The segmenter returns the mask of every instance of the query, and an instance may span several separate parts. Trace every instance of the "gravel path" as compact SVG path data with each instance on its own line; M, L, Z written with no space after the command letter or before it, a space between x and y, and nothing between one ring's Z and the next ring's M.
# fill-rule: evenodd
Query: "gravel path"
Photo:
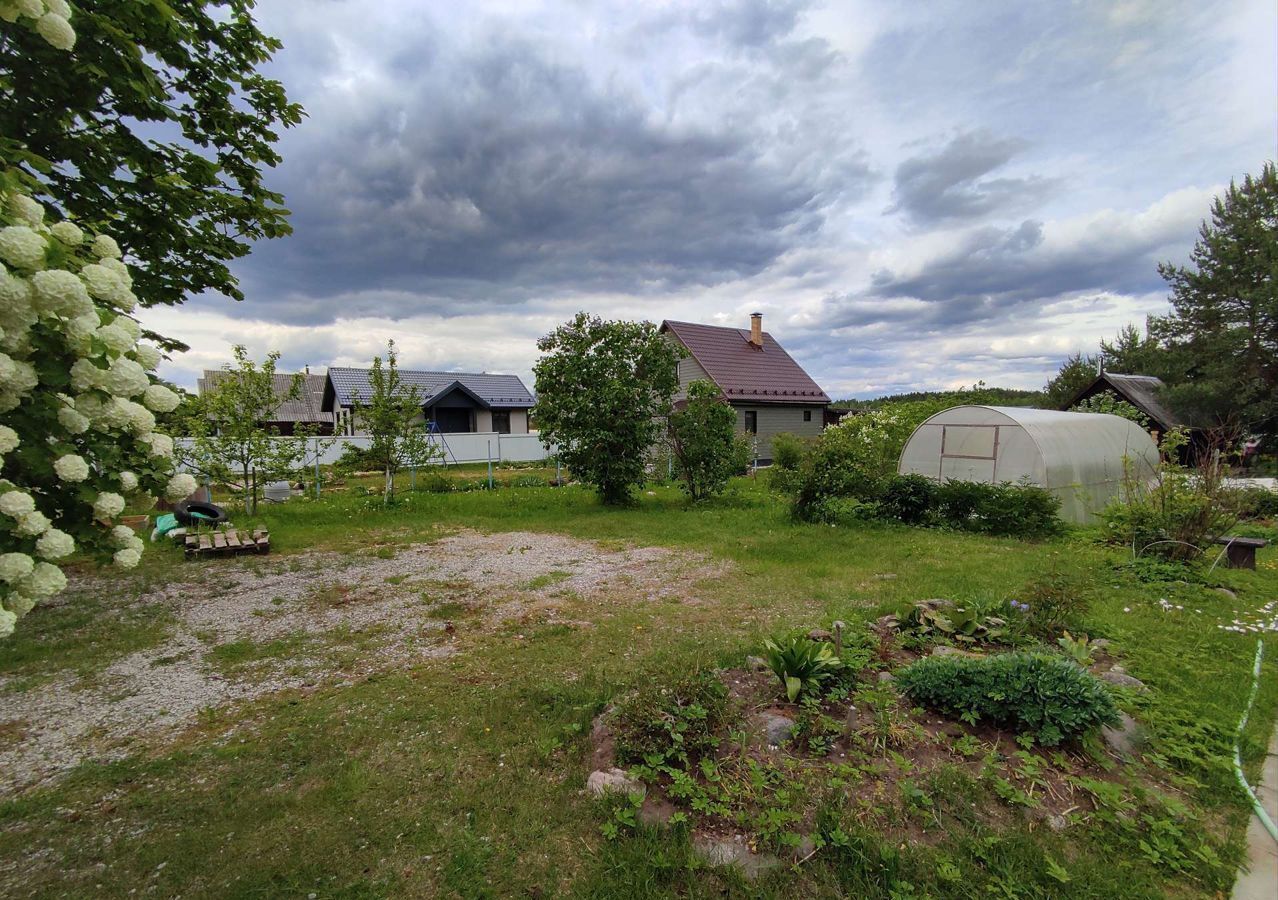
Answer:
M443 604L467 610L466 630L486 629L531 615L553 623L569 598L613 597L634 602L683 595L694 581L720 572L720 565L663 548L613 549L563 536L517 532L493 534L464 532L399 549L389 558L316 552L261 560L249 556L211 562L201 568L208 577L197 591L189 581L132 596L119 578L85 577L77 580L59 602L75 603L78 595L112 593L122 596L114 611L132 604L162 604L178 623L162 644L118 658L87 679L68 671L32 687L19 689L12 678L0 676L0 793L28 789L56 778L86 760L113 760L164 741L194 720L201 710L282 690L338 681L452 654L455 648L442 617L431 613ZM241 666L218 666L214 648L238 641L250 648L286 639L284 656L268 656ZM334 668L331 651L350 646L355 637L365 649L356 662ZM22 625L39 629L38 609Z

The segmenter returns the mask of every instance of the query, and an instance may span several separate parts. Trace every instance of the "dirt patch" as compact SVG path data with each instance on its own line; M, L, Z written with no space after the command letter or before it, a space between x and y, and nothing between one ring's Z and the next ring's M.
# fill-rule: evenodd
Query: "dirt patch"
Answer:
M120 580L82 574L57 602L72 605L81 595L109 593L122 596L112 615L131 605L160 604L173 614L176 626L160 645L116 659L88 679L69 672L22 691L14 677L0 677L0 791L24 790L62 775L84 761L119 759L190 724L202 710L275 692L359 678L376 671L415 664L457 653L459 628L468 639L511 620L583 624L564 617L566 607L586 601L640 602L686 596L692 583L720 572L722 565L664 548L607 547L562 536L519 532L494 534L461 532L431 542L363 555L316 553L264 559L245 557L203 563L191 579L131 596ZM38 611L23 625L39 629Z

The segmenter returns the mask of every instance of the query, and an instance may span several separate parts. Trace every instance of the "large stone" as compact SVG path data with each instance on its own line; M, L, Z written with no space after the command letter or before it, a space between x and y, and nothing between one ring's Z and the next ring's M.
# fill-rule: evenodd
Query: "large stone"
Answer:
M1224 587L1218 587L1214 589L1234 602L1238 599L1236 593L1229 589Z
M647 794L638 814L638 820L647 825L657 827L667 825L679 809L663 797L659 796L659 791Z
M813 628L808 632L807 636L810 640L820 642L832 642L834 636L830 630L819 628Z
M1111 670L1101 673L1098 677L1107 682L1116 686L1133 690L1144 694L1148 689L1146 685L1138 679L1123 672L1119 672Z
M971 655L955 647L947 645L939 645L932 648L931 655L939 657L944 656L964 656Z
M1125 713L1120 713L1120 720L1118 726L1112 727L1106 726L1102 728L1102 738L1111 751L1121 756L1131 757L1142 739L1140 726L1131 716Z
M885 671L880 671L877 676L877 680L881 683L892 683L896 681L895 677L891 672Z
M781 746L789 740L794 730L796 724L794 720L786 716L773 712L762 712L751 716L748 723L753 730L763 736L767 744L774 747Z
M694 850L701 859L711 866L730 866L738 868L745 877L752 879L780 864L779 859L771 854L761 854L752 852L742 835L721 836L707 835L697 835L693 842Z
M587 781L587 790L594 796L601 797L608 793L612 792L643 796L646 794L646 786L641 782L629 777L624 770L617 768L612 768L608 770L597 770L591 773Z
M751 655L745 658L745 665L747 669L754 671L767 671L769 666L766 660L758 656Z

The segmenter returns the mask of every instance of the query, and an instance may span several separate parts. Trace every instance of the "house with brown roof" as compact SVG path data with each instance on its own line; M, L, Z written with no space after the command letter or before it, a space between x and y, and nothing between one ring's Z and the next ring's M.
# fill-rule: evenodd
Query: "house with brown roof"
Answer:
M831 399L772 336L762 328L762 314L753 313L749 330L665 320L659 330L687 353L679 364L679 390L675 397L676 403L685 398L688 387L695 380L707 380L716 385L727 402L737 411L737 430L752 440L754 458L765 464L772 460L772 437L782 433L815 438L823 429L824 412Z
M298 396L289 399L295 374L275 373L273 377L273 389L280 402L270 418L259 424L272 429L279 435L292 436L299 425L312 426L321 435L333 435L335 419L332 413L323 411L323 397L327 379L325 375L311 374L309 370L302 374L302 385ZM225 369L215 370L206 370L197 382L199 393L204 394L223 378L233 377L233 373Z

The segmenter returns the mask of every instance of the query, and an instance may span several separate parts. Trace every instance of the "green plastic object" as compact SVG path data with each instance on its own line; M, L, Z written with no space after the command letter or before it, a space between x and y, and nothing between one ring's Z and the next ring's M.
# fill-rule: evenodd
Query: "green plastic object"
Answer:
M172 514L164 514L157 517L155 527L155 531L158 536L164 535L178 527L176 517Z

